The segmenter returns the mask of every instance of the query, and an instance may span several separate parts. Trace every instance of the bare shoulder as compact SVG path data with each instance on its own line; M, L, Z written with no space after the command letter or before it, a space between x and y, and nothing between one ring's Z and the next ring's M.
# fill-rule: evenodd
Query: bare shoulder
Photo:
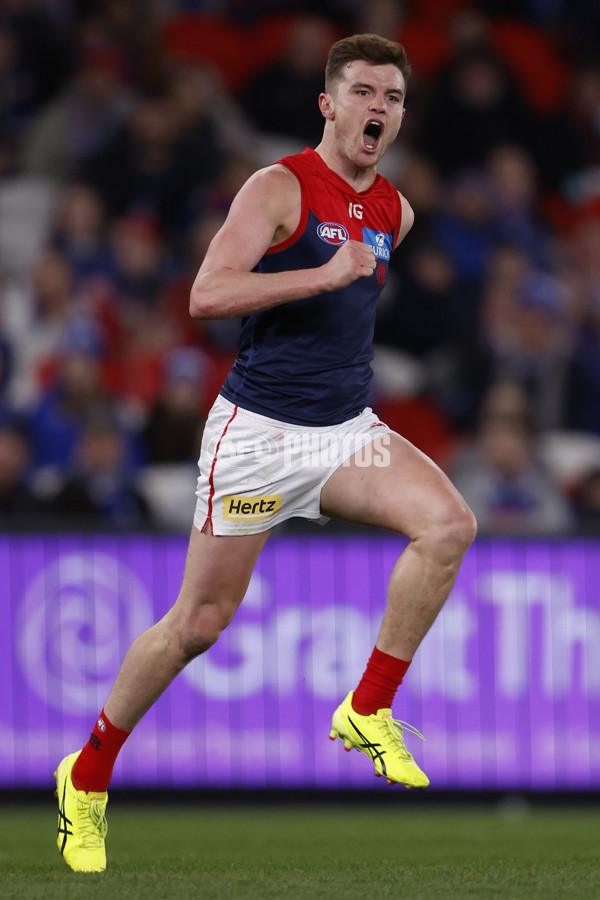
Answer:
M258 202L265 213L271 213L270 218L273 212L279 213L288 210L301 202L301 189L297 178L291 171L281 164L276 164L257 170L245 184L240 194L252 202Z
M396 243L396 246L398 246L413 226L415 217L414 212L411 206L404 196L399 191L398 193L400 200L402 212L402 219L401 226Z
M276 163L268 166L257 171L253 177L257 177L267 184L274 185L282 189L299 189L299 183L297 177L287 167L280 163Z
M302 204L301 188L298 180L292 172L281 164L276 164L259 170L247 182L236 199L239 207L245 214L251 214L255 220L257 216L272 227L270 246L275 245L289 237L295 230L300 220Z
M299 182L291 172L281 165L274 165L256 171L245 183L238 192L232 203L226 220L211 242L200 269L201 274L211 269L225 268L250 271L262 257L268 248L286 239L297 227L301 213L301 194Z

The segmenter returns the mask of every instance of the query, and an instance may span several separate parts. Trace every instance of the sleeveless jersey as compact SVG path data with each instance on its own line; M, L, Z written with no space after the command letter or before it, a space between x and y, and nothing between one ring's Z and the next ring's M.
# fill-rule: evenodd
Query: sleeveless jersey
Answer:
M253 271L266 273L317 267L327 262L345 240L354 239L371 245L377 261L376 268L371 277L359 279L341 290L291 302L250 315L243 319L238 356L220 392L229 400L251 411L294 424L323 426L337 424L356 416L368 405L376 303L387 277L388 265L401 223L401 205L397 190L379 174L369 189L358 193L343 179L329 168L314 150L307 148L304 152L278 160L300 181L302 201L300 222L294 233L285 241L270 248Z

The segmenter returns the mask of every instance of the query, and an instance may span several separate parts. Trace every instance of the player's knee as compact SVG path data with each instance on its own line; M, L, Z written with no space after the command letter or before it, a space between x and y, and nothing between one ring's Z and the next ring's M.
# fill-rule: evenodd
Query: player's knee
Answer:
M446 503L441 511L434 528L437 543L444 553L453 559L461 559L475 538L477 530L477 523L474 515L462 498L458 497Z
M475 538L477 527L475 518L472 512L465 502L458 496L449 495L445 497L429 509L427 519L415 532L412 537L427 553L443 564L454 566L460 561Z
M207 651L210 647L214 645L223 631L230 623L233 617L234 611L226 607L215 604L205 604L196 613L189 618L185 628L180 634L180 644L183 656L186 663Z

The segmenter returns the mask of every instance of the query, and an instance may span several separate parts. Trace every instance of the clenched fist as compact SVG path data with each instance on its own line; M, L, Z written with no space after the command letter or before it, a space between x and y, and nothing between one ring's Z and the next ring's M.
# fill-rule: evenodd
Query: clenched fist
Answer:
M328 275L327 290L334 291L343 288L360 278L369 277L375 269L376 261L371 246L356 240L347 240L340 247L333 256L324 266Z

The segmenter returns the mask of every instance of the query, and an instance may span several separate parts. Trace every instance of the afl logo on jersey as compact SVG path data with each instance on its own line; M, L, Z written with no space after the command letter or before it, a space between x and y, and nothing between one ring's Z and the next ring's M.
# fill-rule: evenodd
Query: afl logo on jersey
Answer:
M349 236L345 227L338 223L326 222L324 223L320 223L317 229L318 236L326 243L336 245L340 245L347 241Z

